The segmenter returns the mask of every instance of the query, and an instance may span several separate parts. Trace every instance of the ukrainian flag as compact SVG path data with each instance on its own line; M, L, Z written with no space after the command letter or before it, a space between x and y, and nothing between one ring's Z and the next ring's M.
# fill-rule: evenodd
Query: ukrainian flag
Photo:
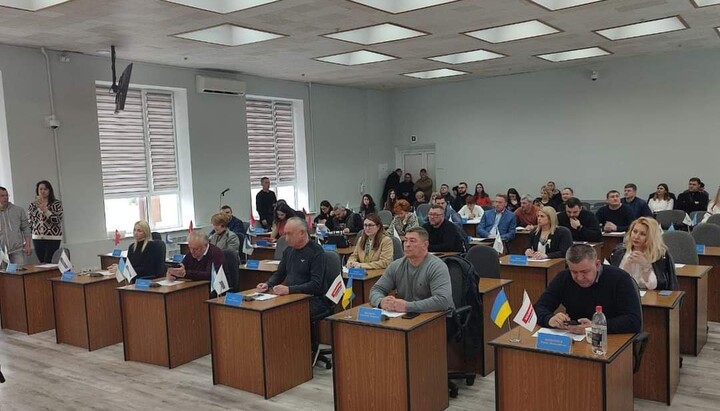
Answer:
M347 309L347 308L350 303L350 302L354 297L352 286L352 278L349 278L347 282L345 291L343 295L341 304L342 304L343 309Z
M493 305L491 313L491 318L496 325L501 328L512 312L503 287L499 293L496 298Z

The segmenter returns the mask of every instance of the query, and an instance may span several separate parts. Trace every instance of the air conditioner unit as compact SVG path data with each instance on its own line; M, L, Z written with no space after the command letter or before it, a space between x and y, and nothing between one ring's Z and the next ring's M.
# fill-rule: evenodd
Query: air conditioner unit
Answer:
M198 93L227 95L236 96L243 96L246 92L246 84L245 82L232 79L211 77L196 75L196 89Z

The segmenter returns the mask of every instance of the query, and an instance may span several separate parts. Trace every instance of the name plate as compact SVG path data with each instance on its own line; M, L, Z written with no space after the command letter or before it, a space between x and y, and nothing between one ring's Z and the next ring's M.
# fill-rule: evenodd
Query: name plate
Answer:
M16 263L8 263L6 270L6 272L10 273L14 273L17 272L18 266Z
M696 252L699 254L705 254L705 245L703 244L696 244Z
M237 307L241 306L241 305L243 301L243 295L239 293L227 293L225 297L225 305L228 305Z
M373 323L380 323L382 320L382 309L372 308L363 307L359 308L357 320L362 322Z
M247 260L246 267L246 268L251 269L258 269L260 264L260 261L258 260Z
M136 279L135 288L138 289L148 289L150 288L151 280L147 279L138 279L137 281Z
M527 256L523 255L510 255L509 258L509 263L515 265L526 265L528 264L528 260Z
M75 276L74 272L70 271L66 271L68 272L63 273L61 277L61 280L64 281L73 281L75 277Z
M172 262L178 264L182 262L184 258L184 255L182 254L174 254L172 257Z
M122 250L118 248L114 248L116 249L113 249L112 254L113 257L121 257L122 255Z
M337 245L335 244L326 244L322 245L323 250L328 251L336 251L337 249Z
M568 354L572 352L572 338L568 336L556 335L541 333L537 335L536 348L540 350L550 351Z
M365 278L367 274L365 269L363 268L350 268L348 271L348 278L359 279L363 279Z
M265 229L260 227L256 227L258 228L252 228L248 231L250 231L250 233L260 234L265 233Z
M270 244L268 240L262 240L258 239L256 242L256 245L261 247L265 247L270 246Z

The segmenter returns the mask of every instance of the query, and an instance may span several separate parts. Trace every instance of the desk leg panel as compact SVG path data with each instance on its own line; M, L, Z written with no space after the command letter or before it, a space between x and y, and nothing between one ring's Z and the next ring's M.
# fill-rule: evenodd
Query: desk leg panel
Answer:
M697 322L696 329L697 327L696 350L695 352L697 356L703 348L707 341L708 337L708 288L709 279L707 275L697 280Z
M8 274L0 274L0 308L2 319L2 328L28 333L28 329L27 312L25 299L24 284L22 277Z
M169 367L173 368L210 354L210 338L208 308L204 301L208 299L210 289L203 287L194 287L166 295L167 317L167 324L169 341L170 363Z
M501 278L513 280L514 281L504 287L511 307L518 307L522 306L523 292L525 289L534 305L546 288L546 273L544 268L536 268L525 266L501 266Z
M123 339L126 361L136 361L168 367L169 350L166 317L166 310L163 295L121 290L119 293L121 301L123 328Z
M60 276L59 271L54 270L35 274L31 274L23 276L25 280L25 295L27 307L28 325L28 334L32 334L45 331L50 330L55 328L55 322L51 282L48 279Z
M87 312L89 339L89 350L94 350L122 342L122 329L119 299L116 289L117 285L116 281L102 281L104 282L87 285L85 288L85 295Z
M643 357L639 371L634 376L634 397L661 402L667 402L669 382L669 345L668 310L663 308L643 306L643 318L644 330L650 334L646 350Z
M408 360L410 399L410 410L443 410L449 406L447 383L448 372L447 361L447 340L444 315L422 326L411 331L407 334Z
M679 285L679 289L685 292L680 312L680 321L681 333L680 349L683 354L697 355L698 338L699 328L698 309L700 302L698 299L698 283L696 278L692 278L679 276L678 279Z
M605 364L606 384L606 411L621 411L625 410L630 411L634 410L633 399L633 376L632 372L633 366L632 345L624 349L610 364Z
M708 321L720 322L720 256L699 255L699 264L702 265L712 266L711 270L707 274L709 283L708 292Z
M59 282L52 282L57 324L56 325L56 337L58 343L63 343L87 349L89 346L86 305L84 290L82 285Z

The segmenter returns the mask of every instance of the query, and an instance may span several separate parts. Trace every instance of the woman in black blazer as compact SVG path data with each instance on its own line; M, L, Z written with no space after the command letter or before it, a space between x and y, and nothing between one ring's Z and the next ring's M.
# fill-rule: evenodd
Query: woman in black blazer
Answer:
M537 215L538 219L537 228L529 234L529 248L525 251L525 255L534 259L557 258L564 258L567 251L573 244L572 235L569 229L558 225L557 212L553 207L547 206L540 208Z

